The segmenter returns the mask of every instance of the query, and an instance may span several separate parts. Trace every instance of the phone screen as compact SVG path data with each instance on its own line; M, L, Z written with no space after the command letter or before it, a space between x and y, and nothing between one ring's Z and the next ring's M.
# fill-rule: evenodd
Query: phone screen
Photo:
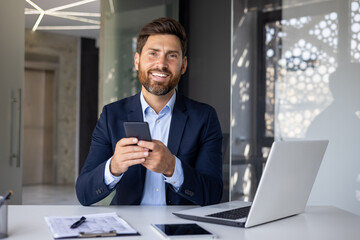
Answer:
M197 224L193 223L189 223L191 224L154 224L153 226L161 233L167 237L186 237L184 236L193 237L205 237L216 238L216 235L215 235L203 228Z
M135 137L139 139L140 140L148 141L152 141L150 132L149 127L147 122L124 122L123 124L124 126L126 137Z

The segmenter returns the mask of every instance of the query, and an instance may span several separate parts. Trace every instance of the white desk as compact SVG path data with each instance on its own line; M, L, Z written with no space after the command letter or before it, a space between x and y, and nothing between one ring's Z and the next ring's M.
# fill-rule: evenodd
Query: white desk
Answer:
M96 206L89 207L77 206L65 206L63 205L51 206L10 205L9 208L9 240L24 240L29 239L33 240L52 239L51 233L44 219L44 216L56 216L78 215L109 212L115 212L137 230L142 236L120 237L103 238L108 240L115 239L146 239L150 240L159 239L163 239L150 226L151 223L176 223L193 222L176 217L171 212L190 207L184 206L158 207L132 206L108 206L104 207ZM312 240L356 240L360 239L360 216L355 215L333 207L307 207L305 213L292 217L248 229L198 222L202 226L218 235L220 239L226 239L230 240L243 239L249 240L254 239L259 240L264 239L285 240Z

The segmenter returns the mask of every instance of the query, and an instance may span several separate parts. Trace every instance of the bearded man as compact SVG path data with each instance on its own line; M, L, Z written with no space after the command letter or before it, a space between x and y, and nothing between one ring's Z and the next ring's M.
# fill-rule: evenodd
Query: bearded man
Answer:
M79 202L83 205L91 205L103 199L116 189L116 193L111 202L112 205L183 205L187 204L206 205L218 203L221 198L223 190L222 175L222 134L216 111L209 105L197 102L182 95L174 89L187 69L186 51L187 47L187 39L184 29L179 22L169 18L159 18L145 25L139 32L137 42L137 51L134 58L134 63L142 87L141 92L131 97L123 99L105 106L94 130L90 150L85 163L76 182L76 191ZM152 141L145 141L126 137L123 122L145 121L149 123Z

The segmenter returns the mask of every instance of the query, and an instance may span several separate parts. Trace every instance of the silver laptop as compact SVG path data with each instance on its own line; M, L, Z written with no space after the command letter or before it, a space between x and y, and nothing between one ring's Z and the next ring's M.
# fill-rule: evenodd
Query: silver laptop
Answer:
M328 140L317 140L315 141L286 141L273 143L254 199L252 203L240 201L234 201L174 212L173 214L179 217L192 220L242 227L250 227L261 224L302 213L304 210L324 154L328 144Z

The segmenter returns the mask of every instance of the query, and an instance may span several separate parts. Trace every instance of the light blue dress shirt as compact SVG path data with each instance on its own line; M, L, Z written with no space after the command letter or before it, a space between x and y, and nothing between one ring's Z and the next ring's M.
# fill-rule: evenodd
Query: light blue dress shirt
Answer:
M183 169L182 168L181 161L175 156L176 161L174 173L172 177L167 177L160 173L153 172L147 169L144 190L141 205L166 205L166 195L165 182L171 184L175 190L178 190L184 181ZM144 121L148 122L152 139L161 141L165 145L167 146L168 139L173 108L174 108L176 97L176 91L165 107L157 114L148 104L144 98L143 94L141 92L140 98L143 116ZM118 177L112 175L110 171L110 162L112 158L111 158L106 162L104 177L105 175L105 182L111 190L121 179L122 175Z

